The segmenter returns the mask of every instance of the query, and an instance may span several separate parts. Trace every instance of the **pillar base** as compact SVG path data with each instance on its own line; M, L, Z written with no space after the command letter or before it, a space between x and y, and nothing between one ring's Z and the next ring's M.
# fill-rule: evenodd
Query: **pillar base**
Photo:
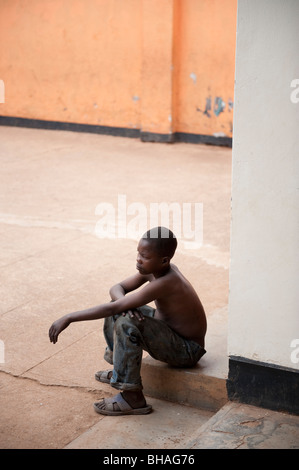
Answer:
M276 365L255 361L237 356L231 356L229 359L229 371L227 385L228 398L231 400L277 411L285 411L294 414L299 414L299 370L281 367Z

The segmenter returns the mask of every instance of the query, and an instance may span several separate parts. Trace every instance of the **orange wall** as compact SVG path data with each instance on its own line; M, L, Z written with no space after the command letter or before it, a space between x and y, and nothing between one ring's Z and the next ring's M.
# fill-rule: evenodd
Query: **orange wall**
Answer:
M5 103L0 105L0 115L52 121L70 122L95 125L139 129L144 133L170 134L176 132L212 135L219 133L232 137L232 111L227 103L233 99L237 0L0 0L0 79L5 83ZM217 96L225 102L225 109L218 115L214 107ZM211 110L204 111L210 98Z
M233 117L232 106L234 95L235 48L236 36L236 23L237 1L233 0L181 0L179 4L177 36L175 45L176 49L175 61L177 66L176 85L176 131L212 135L216 133L223 133L228 136L232 136L232 127ZM225 102L224 110L220 111L223 107ZM209 102L211 107L209 111Z

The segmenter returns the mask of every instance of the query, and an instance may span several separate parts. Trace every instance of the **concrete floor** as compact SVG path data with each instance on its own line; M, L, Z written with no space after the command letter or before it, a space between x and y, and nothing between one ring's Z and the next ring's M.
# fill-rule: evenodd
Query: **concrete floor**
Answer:
M1 284L0 339L4 347L0 367L0 448L108 448L132 448L131 434L135 428L142 429L134 448L146 448L146 436L152 435L151 445L160 448L197 448L200 430L219 414L226 402L225 381L227 374L227 354L226 350L230 216L231 149L187 144L166 145L141 142L137 140L67 132L0 127L1 188L0 197L0 246ZM195 370L177 374L145 356L143 370L146 394L156 410L146 417L102 417L94 413L92 403L101 397L112 396L115 392L108 386L94 381L94 372L107 366L102 357L104 345L101 320L71 325L60 337L56 345L50 344L47 331L53 321L67 312L107 302L109 287L135 272L136 238L99 239L94 232L100 216L95 213L98 204L105 202L116 208L119 195L126 196L127 205L138 201L148 208L152 202L203 203L203 246L191 248L181 240L173 262L177 264L196 289L203 303L208 317L207 352ZM158 378L163 386L159 387L161 395L155 393L152 378ZM106 429L115 429L116 424L119 431L114 440L107 436ZM204 388L203 401L198 403L199 390ZM180 403L172 403L178 395ZM133 215L127 214L127 223ZM294 437L289 446L294 447Z

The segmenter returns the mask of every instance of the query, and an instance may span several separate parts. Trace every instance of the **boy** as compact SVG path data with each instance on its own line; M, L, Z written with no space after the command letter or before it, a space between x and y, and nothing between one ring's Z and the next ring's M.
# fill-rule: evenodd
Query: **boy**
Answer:
M104 334L107 344L104 358L113 366L113 370L96 372L95 378L101 382L107 383L122 392L115 396L94 404L95 409L98 413L106 415L143 414L151 412L152 407L147 404L143 394L140 373L143 349L154 358L175 367L193 367L205 353L204 342L207 327L205 313L201 302L192 286L174 265L170 263L177 246L177 240L171 231L163 227L157 227L146 232L139 242L137 249L137 261L136 268L138 273L113 286L110 290L111 302L95 307L65 315L53 323L49 331L50 341L55 344L60 333L72 322L104 318ZM145 305L153 301L157 309ZM133 293L137 289L147 282L143 288Z

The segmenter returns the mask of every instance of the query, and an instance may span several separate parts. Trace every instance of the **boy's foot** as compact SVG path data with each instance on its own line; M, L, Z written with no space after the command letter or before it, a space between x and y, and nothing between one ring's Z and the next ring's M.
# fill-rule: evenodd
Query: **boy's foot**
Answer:
M110 380L113 372L112 370L107 370L109 371L99 371L95 373L95 379L103 383L107 383L110 384Z
M147 404L143 395L142 392L131 392L125 391L122 393L120 393L113 397L104 399L100 402L94 403L94 407L95 411L101 414L113 416L114 415L134 415L147 414L152 411L152 406Z

